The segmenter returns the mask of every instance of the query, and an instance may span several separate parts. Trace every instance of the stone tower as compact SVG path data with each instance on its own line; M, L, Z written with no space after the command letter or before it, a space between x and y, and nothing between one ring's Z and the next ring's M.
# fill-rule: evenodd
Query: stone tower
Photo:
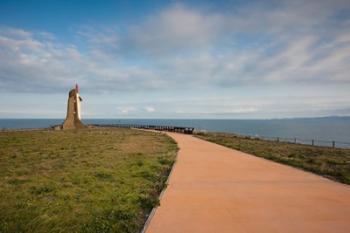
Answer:
M87 127L81 122L80 101L81 103L82 99L79 95L79 88L77 84L76 84L75 88L71 89L69 93L67 111L67 115L62 127L63 130L68 129L79 129Z

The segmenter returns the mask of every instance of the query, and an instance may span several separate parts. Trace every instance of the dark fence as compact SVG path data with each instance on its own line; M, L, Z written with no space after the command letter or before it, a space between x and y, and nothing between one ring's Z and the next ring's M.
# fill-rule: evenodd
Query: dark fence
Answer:
M172 126L154 125L133 124L112 124L104 125L106 124L100 125L93 124L95 125L94 126L114 127L125 128L132 128L145 129L161 131L176 132L187 134L192 134L194 130L194 128L192 127L184 127Z
M291 138L276 137L260 136L252 136L249 138L255 138L260 139L273 141L280 142L284 142L296 144L301 144L308 145L325 147L340 148L350 148L350 142L333 141L313 139L309 139Z
M255 139L270 140L270 141L283 142L297 144L301 144L308 145L325 147L340 148L350 148L350 142L332 141L313 139L288 138L280 137L257 136L249 136L239 135L237 136L247 137ZM188 134L193 134L195 128L193 127L166 126L164 125L155 125L133 124L106 124L100 125L95 123L94 126L116 127L123 128L130 128L147 129L161 131L176 132Z

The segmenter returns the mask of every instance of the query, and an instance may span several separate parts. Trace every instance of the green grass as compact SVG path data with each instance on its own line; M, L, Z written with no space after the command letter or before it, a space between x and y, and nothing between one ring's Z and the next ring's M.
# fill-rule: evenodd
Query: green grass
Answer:
M343 183L350 184L350 149L337 149L296 144L269 141L257 139L236 135L224 133L199 133L195 136L230 148L235 149L254 155L292 166L316 173L329 178Z
M75 131L35 131L13 132L0 132L0 232L93 232L139 232L142 228L147 216L153 207L159 203L158 198L159 194L164 187L167 177L174 162L177 150L177 146L173 140L163 134L127 129L97 128Z

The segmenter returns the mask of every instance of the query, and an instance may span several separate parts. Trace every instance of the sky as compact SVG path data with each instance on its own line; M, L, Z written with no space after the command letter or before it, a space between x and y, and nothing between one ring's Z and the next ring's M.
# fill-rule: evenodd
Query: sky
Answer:
M35 0L0 0L0 118L65 118L68 92L78 82L82 99L82 118L187 118L252 119L335 116L350 116L350 0L241 1L237 0L197 1L149 1Z

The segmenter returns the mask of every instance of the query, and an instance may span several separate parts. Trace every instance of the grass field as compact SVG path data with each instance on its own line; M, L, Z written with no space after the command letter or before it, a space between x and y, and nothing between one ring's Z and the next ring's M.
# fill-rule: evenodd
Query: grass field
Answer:
M56 232L139 232L142 228L146 218L152 208L158 204L158 196L165 185L165 181L174 162L177 150L177 146L173 140L162 134L126 129L97 128L77 131L35 131L13 132L0 132L0 232L35 232L39 233Z
M278 162L301 168L343 183L350 184L350 149L335 149L331 148L310 146L306 145L277 142L262 140L230 134L222 133L198 133L196 136L203 139L251 154Z

